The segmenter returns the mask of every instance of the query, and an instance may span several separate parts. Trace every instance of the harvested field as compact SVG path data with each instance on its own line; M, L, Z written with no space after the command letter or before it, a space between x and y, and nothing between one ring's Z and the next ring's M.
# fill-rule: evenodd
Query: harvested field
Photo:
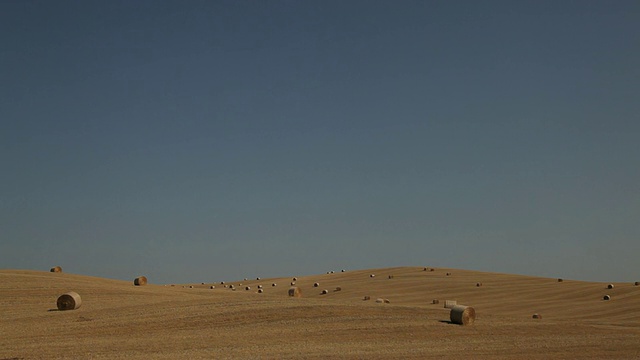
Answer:
M0 309L0 358L48 359L77 358L107 359L246 358L322 359L327 358L415 359L432 358L457 359L462 354L478 359L596 359L607 358L630 359L640 357L640 288L632 283L615 283L615 289L610 289L611 301L601 301L606 283L567 281L560 285L553 279L452 269L425 272L422 267L356 270L342 273L297 277L305 297L294 299L288 296L288 288L275 287L262 294L203 286L192 289L152 284L134 288L130 282L63 273L17 270L0 270L0 292L4 301L13 305ZM454 299L475 309L477 318L471 326L451 325L449 309L431 303L433 299ZM71 289L82 295L82 306L75 311L56 311L56 298ZM312 286L316 281L330 289L342 285L342 291L322 295ZM393 274L395 281L368 281L370 273ZM389 300L383 307L373 301L362 301L363 295ZM501 286L487 286L481 291L468 285L480 281ZM269 278L266 282L287 282L291 278ZM544 314L544 320L531 319L534 313ZM243 285L257 287L258 281L246 281ZM446 272L456 273L454 277L446 277Z

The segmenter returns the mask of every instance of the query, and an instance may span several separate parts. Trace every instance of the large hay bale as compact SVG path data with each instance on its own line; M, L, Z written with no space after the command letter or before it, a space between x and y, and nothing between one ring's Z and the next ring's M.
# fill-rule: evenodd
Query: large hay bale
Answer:
M479 281L477 284L476 282L476 287L481 287L482 285L481 281L480 283Z
M319 287L319 283L317 282L312 285L315 287Z
M321 295L325 295L329 293L329 291L325 289L323 291L322 289Z
M613 289L614 287L614 285L612 284L608 284L607 287L607 289Z
M57 306L58 310L73 310L77 309L81 306L82 302L79 294L75 292L71 291L58 297L57 302Z
M302 297L301 290L299 287L293 286L288 290L288 295L291 297L298 297L296 298Z
M263 293L263 289L260 288L260 290L259 288L257 292L259 293Z
M346 272L346 270L344 269L342 269L341 272Z
M134 279L134 285L137 286L142 286L147 284L147 278L144 276L140 276Z
M452 323L463 325L470 325L474 323L476 315L473 307L461 305L456 305L451 308L450 315L450 319Z
M211 287L210 285L210 289L215 289L215 286L212 285Z
M439 304L439 299L433 299L432 302L432 304Z
M393 279L394 277L394 275L388 275L388 279Z
M445 300L444 307L445 308L452 308L452 307L457 305L457 301L455 300Z
M640 284L640 282L636 281L634 284L635 286L639 286Z
M603 298L603 300L610 300L611 299L610 295L605 295Z
M264 287L262 285L258 285L257 287L258 289L262 289Z
M563 279L562 278L558 278L557 281L559 282L563 282Z
M290 286L295 286L296 284L297 283L292 281L290 284Z
M272 283L272 287L274 287L278 285L276 283Z
M370 274L370 278L374 278L375 276L375 274Z
M50 272L59 273L57 272L62 272L62 268L59 266L55 266L50 269Z
M540 314L536 313L535 312L532 316L533 319L542 319L542 316Z
M370 296L364 296L363 299L363 301L367 301L370 300Z
M252 289L251 288L250 286L246 286L245 289L246 290L248 291Z
M297 281L297 279L298 278L294 277L292 279L293 282Z

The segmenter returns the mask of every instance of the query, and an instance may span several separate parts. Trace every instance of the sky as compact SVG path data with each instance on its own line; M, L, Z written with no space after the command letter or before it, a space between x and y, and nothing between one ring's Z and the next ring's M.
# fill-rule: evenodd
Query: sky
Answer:
M0 268L46 270L59 264L66 272L126 280L145 274L151 283L183 283L316 274L332 271L400 266L433 266L593 281L640 281L640 31L640 1L341 1L56 1L0 0Z

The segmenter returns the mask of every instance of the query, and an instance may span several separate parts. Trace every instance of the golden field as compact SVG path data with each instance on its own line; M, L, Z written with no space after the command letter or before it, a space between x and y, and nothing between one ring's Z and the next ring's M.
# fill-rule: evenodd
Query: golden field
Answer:
M3 304L0 310L0 359L314 359L327 358L352 359L640 359L640 287L630 283L613 283L614 289L607 289L607 283L577 281L452 269L440 268L425 272L422 266L349 271L297 277L296 285L302 290L302 298L288 297L290 277L228 282L237 288L233 291L218 283L169 285L161 284L133 285L134 274L130 282L65 273L19 270L0 270L0 294ZM467 326L452 324L443 300L456 300L458 304L473 306L477 315L475 324ZM69 290L81 295L82 305L78 310L57 311L56 299ZM389 303L376 303L377 298L389 299ZM257 293L257 285L262 285L264 293ZM610 295L612 300L603 300L604 295ZM536 312L542 319L532 319Z

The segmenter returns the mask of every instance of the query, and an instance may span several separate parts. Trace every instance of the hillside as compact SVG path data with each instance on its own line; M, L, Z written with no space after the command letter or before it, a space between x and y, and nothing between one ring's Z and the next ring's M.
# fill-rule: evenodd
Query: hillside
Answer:
M296 283L302 291L303 298L291 298L286 293L293 278L252 279L225 283L235 285L235 292L219 283L175 284L152 284L136 286L129 282L64 273L16 270L0 270L0 293L5 305L0 311L0 359L79 358L105 359L233 358L460 358L495 359L640 358L640 287L630 283L613 283L614 289L608 289L606 283L576 281L441 268L426 272L421 266L350 271L298 277ZM447 299L475 307L477 315L475 324L468 326L450 324L449 310L442 307ZM71 289L82 296L82 307L71 311L57 311L56 298ZM374 302L378 298L389 299L389 304ZM257 286L262 284L264 293L257 293ZM540 314L543 319L532 319L534 313ZM603 301L603 295L610 295L611 300Z

